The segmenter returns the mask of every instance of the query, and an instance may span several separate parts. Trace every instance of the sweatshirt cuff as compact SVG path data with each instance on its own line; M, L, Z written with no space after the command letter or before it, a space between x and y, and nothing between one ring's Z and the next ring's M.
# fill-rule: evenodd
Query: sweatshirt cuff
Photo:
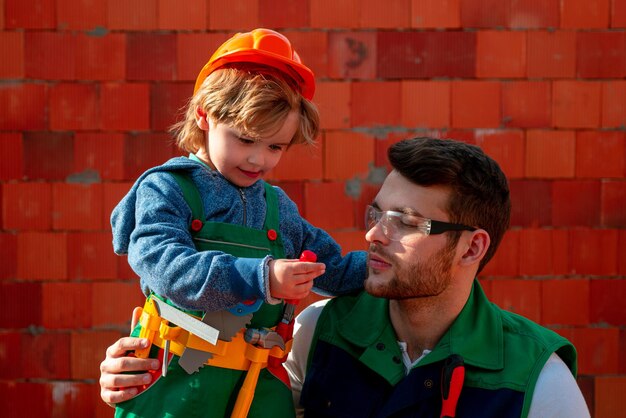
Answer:
M262 276L263 278L266 297L265 302L272 305L276 305L281 303L283 299L277 299L271 296L270 291L269 268L269 262L274 259L270 256L266 256L263 260L262 264L263 272Z

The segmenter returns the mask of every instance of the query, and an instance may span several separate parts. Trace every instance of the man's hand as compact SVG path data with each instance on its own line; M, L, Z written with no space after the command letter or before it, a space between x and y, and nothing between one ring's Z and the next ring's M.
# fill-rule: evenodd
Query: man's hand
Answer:
M308 295L313 285L313 279L325 273L325 264L321 263L308 262L304 262L297 260L278 259L269 261L269 270L270 290L271 296L277 299L302 299Z

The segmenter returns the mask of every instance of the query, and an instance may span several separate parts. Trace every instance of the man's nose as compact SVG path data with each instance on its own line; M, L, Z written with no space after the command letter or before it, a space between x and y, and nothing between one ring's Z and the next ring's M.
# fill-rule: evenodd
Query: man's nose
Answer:
M367 242L371 243L374 242L380 242L384 244L389 241L384 232L383 227L381 222L376 222L366 233L365 237Z

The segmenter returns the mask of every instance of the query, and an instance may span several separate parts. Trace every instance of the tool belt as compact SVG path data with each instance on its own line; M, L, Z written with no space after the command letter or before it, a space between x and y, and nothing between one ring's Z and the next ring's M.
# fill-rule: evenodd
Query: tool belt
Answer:
M262 364L262 368L266 368L269 357L284 358L290 351L293 340L285 341L285 350L279 347L265 348L256 346L246 342L244 338L245 329L241 329L230 341L218 340L215 345L208 342L179 326L169 325L168 321L160 317L155 305L147 298L139 322L146 333L144 333L151 343L163 349L166 340L170 340L169 351L180 357L187 347L211 353L213 356L205 364L218 367L245 371L249 369L251 362ZM143 350L148 351L149 347ZM143 357L141 354L136 356Z

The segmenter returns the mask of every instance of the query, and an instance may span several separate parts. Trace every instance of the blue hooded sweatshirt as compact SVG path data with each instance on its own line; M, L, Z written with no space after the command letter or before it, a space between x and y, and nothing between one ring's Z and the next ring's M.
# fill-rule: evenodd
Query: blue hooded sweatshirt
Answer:
M217 251L197 251L188 228L192 219L192 213L183 196L181 189L169 171L183 172L191 178L200 192L207 221L230 223L263 230L266 208L263 179L244 189L236 187L219 173L199 161L192 154L191 158L178 157L143 173L112 212L111 218L114 251L120 255L127 254L129 264L140 278L142 290L146 295L153 292L168 299L180 308L203 311L216 311L228 309L245 300L260 299L269 303L279 303L269 295L268 262L271 258L238 258L226 253ZM275 187L278 196L280 231L287 259L297 259L304 249L317 253L318 261L326 264L326 273L314 280L314 291L325 296L345 294L362 288L366 273L366 252L351 252L342 258L340 246L324 231L314 227L300 216L296 205L280 188Z

